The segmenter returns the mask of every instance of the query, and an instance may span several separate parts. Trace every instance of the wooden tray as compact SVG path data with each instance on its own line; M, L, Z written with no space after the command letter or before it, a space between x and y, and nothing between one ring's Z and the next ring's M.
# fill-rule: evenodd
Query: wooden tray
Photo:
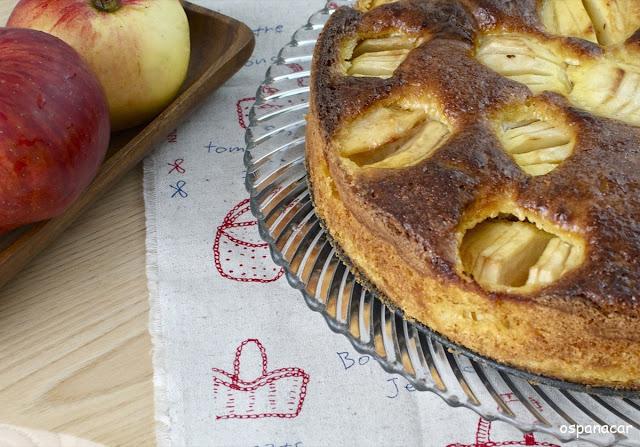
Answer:
M160 115L147 125L112 135L110 147L105 160L96 178L86 191L59 217L22 228L0 238L0 287L5 284L24 267L35 256L54 240L90 205L134 167L193 111L195 106L226 81L243 66L252 53L255 43L253 33L245 24L226 16L187 2L183 2L190 23L191 37L191 60L187 79L179 96Z

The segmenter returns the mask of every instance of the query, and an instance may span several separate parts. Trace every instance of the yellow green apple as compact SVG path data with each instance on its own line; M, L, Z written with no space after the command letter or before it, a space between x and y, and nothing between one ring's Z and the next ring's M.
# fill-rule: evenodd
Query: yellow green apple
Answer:
M118 130L135 126L150 120L171 102L177 94L187 75L190 53L189 24L184 10L179 0L20 0L6 24L11 27L30 28L50 33L66 42L78 52L90 66L102 84L107 97L113 129Z

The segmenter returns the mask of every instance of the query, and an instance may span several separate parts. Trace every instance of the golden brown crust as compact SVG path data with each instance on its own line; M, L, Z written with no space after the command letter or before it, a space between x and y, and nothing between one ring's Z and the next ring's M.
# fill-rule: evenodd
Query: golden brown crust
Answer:
M541 302L567 309L578 299L596 305L604 312L622 312L640 318L640 223L638 217L640 213L640 134L638 128L612 120L593 116L569 105L562 96L552 93L543 93L543 100L560 105L578 131L578 139L573 156L550 174L539 177L528 177L500 147L486 117L504 104L524 101L533 96L525 86L501 76L474 60L469 32L509 18L521 24L536 9L533 1L507 2L512 8L503 7L504 1L466 1L465 7L449 1L403 1L382 6L366 14L344 8L337 11L329 22L317 46L313 68L312 95L317 95L317 108L310 113L318 117L328 154L328 161L341 193L359 206L349 207L361 221L373 212L378 223L373 229L407 250L408 258L424 273L435 273L443 279L480 292L479 286L459 278L455 271L456 247L455 233L462 214L479 203L510 197L520 206L569 231L576 231L586 239L589 249L588 258L583 268L535 294L500 296ZM457 129L453 137L431 157L410 168L368 172L354 181L340 166L335 152L327 145L340 125L352 119L377 102L393 96L408 96L426 90L434 94ZM412 52L391 79L343 77L336 70L342 40L356 33L379 32L390 20L396 28L414 30L445 30ZM444 8L455 11L446 26L435 27L435 20L442 20ZM467 11L471 3L478 4L472 15L484 17L479 25Z
M527 34L548 43L561 45L568 59L596 60L606 54L602 47L584 40L547 34L538 16L539 1L457 0L400 0L363 13L349 8L339 8L328 22L316 46L312 68L311 97L307 143L307 157L317 210L335 241L366 278L406 314L459 343L482 354L537 373L593 385L640 389L640 151L640 128L582 110L557 93L546 92L536 96L524 85L506 78L475 60L479 36L495 32ZM529 292L490 292L458 271L459 230L464 217L505 201L585 240L587 248L584 264L548 286ZM446 143L428 158L402 169L364 169L357 172L346 168L335 145L336 136L344 126L378 104L401 98L423 98L425 94L438 105L453 130ZM490 120L497 112L513 104L528 104L534 101L558 112L577 135L572 155L550 173L536 177L527 175L503 149ZM345 76L341 69L345 42L382 36L394 32L430 37L410 53L390 78ZM625 42L630 52L640 41L637 32ZM483 316L483 320L469 319L470 314Z
M408 318L417 320L450 339L476 352L501 362L539 374L595 386L606 386L624 389L640 389L640 322L636 318L614 314L604 315L595 307L577 303L567 312L542 304L517 300L493 298L481 293L472 293L443 284L432 276L425 276L404 258L404 249L376 236L370 229L371 222L361 223L346 207L329 172L320 122L311 114L308 120L307 143L307 162L316 212L330 231L333 240L348 257L350 263L358 274L366 275L366 281L372 283L384 299L403 310Z

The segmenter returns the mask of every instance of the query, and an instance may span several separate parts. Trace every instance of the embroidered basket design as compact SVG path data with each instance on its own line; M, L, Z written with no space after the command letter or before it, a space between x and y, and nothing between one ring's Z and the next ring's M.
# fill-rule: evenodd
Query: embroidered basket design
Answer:
M225 216L222 223L217 229L213 249L216 269L222 277L235 281L244 282L268 283L276 281L283 275L284 270L274 265L269 255L268 244L261 240L257 231L257 222L250 213L249 199L245 199L232 208Z
M537 441L533 433L524 433L522 440L506 441L493 441L491 438L492 422L484 419L480 418L477 425L475 441L473 444L464 444L458 443L450 444L446 447L491 447L514 446L529 446L552 447L560 447L556 444L547 442Z
M236 112L237 120L239 125L242 129L246 129L249 124L249 114L250 110L256 101L256 96L243 98L237 101L236 106ZM261 89L263 93L268 95L277 93L280 90L272 88L265 88ZM270 104L261 104L263 105L256 106L262 110L268 110L272 108L277 110L280 107L276 107Z
M450 444L446 447L491 447L514 446L529 446L552 447L560 447L556 444L543 441L538 441L533 433L524 433L522 440L504 441L496 441L492 440L492 422L481 417L478 421L476 428L475 439L473 444L466 444L458 443ZM505 403L517 403L521 401L512 393L508 392L500 395L503 399ZM543 408L537 400L529 397L529 403L539 411L543 412Z
M272 417L279 418L295 418L300 414L306 395L309 376L304 370L296 367L281 368L276 370L268 371L266 350L258 339L247 339L238 346L233 364L233 372L228 372L218 368L212 368L214 399L216 403L216 419L255 419ZM252 381L246 381L239 378L242 350L249 344L255 344L259 350L262 360L261 375Z

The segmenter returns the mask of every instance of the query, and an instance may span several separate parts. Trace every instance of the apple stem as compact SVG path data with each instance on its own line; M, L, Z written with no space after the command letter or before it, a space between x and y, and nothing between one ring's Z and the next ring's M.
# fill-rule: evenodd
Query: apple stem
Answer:
M121 0L93 0L94 6L99 10L103 12L107 12L109 13L117 11L121 6Z

